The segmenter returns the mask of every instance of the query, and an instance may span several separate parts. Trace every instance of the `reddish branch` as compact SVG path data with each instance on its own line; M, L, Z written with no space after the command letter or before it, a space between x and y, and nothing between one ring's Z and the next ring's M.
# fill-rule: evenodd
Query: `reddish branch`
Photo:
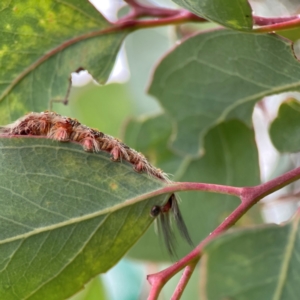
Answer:
M294 16L284 17L281 17L269 18L257 16L253 16L254 24L258 26L265 26L279 24L294 21L298 19L299 19L300 16L298 15Z
M253 23L256 25L260 25L261 27L253 29L253 32L261 33L268 32L272 32L286 30L300 27L300 15L295 16L280 18L271 18L253 17L255 22Z
M179 24L185 22L204 22L209 21L183 9L177 10L158 7L148 6L141 4L136 0L124 0L131 8L131 12L126 16L114 24L118 25L125 21L132 21L142 17L154 17L160 19L152 20L141 20L138 26L140 28L173 24ZM284 30L300 27L300 14L295 16L283 17L275 17L269 18L258 16L253 16L253 26L260 26L252 30L255 32L260 32L260 33ZM184 15L184 19L182 18Z
M215 185L216 189L210 184L198 184L199 190L206 191L229 194L233 194L240 197L241 203L224 221L191 252L186 256L168 268L158 273L149 275L146 277L152 286L148 300L156 300L165 283L172 277L181 270L185 268L180 281L173 295L172 300L179 299L194 269L202 254L203 248L208 242L222 233L231 227L255 204L264 197L299 179L300 179L300 167L299 167L284 174L266 183L257 186L251 187L235 188L235 187ZM188 190L192 183L177 183L179 187L179 190ZM185 184L187 188L182 188Z
M183 10L179 10L176 14L162 18L142 20L132 19L127 16L126 16L115 23L111 25L113 25L114 31L118 31L121 29L128 29L133 30L145 28L149 28L161 26L172 25L176 25L185 23L190 22L207 22L207 20L199 17L188 11Z
M190 264L186 266L182 276L173 294L171 299L180 299L181 296L194 270L197 264L198 260L194 260L196 261L192 261L191 264Z
M163 8L158 7L148 6L141 4L134 0L125 0L127 3L131 8L131 12L130 14L126 16L126 18L130 17L131 18L136 18L148 16L155 17L168 17L173 16L178 14L179 10Z

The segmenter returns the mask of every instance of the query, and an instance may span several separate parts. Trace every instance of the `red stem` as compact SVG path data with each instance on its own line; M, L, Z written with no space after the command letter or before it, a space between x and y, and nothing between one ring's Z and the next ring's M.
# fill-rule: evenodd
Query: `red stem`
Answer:
M248 188L247 189L242 191L242 196L241 200L245 202L251 201L251 199L255 199L258 201L267 195L268 195L297 180L300 179L300 167L297 168L287 172L282 175L275 178L267 182L257 186Z
M254 25L261 26L265 26L277 24L288 22L298 19L299 19L300 15L294 15L296 16L282 17L269 18L258 16L253 16L253 21Z
M138 20L132 18L132 16L137 16L134 14L129 14L129 15L122 18L112 25L113 25L117 26L114 28L123 29L136 29L161 26L172 25L180 24L190 22L207 22L207 20L197 16L192 13L188 11L183 10L179 10L176 14L172 14L160 19Z
M131 6L132 12L128 15L124 17L127 19L129 15L130 17L137 18L146 16L157 17L167 17L177 15L181 10L170 9L157 7L153 6L148 6L141 4L134 0L125 0L125 2Z
M256 18L258 22L262 27L257 28L252 30L254 31L252 32L263 33L267 32L280 31L299 27L300 25L300 15L299 15L288 18L289 17L277 18L269 18L256 17Z
M208 21L201 17L195 15L183 9L178 10L147 6L139 3L135 0L124 0L132 7L132 12L119 21L126 21L135 19L146 16L151 17L160 17L158 18L173 17L180 16L185 15L189 17L186 18L186 22L203 22ZM253 16L253 24L257 26L262 26L260 27L252 30L259 33L276 31L285 30L293 28L300 26L300 15L294 15L296 16L280 17L273 17L269 18L258 16ZM153 20L155 24L156 22L161 23L157 20ZM154 25L157 26L165 25L166 24ZM176 20L174 24L179 24Z
M202 254L203 248L209 241L221 234L231 227L256 203L265 196L285 186L294 181L300 179L300 167L299 167L284 174L266 183L257 186L240 188L228 187L239 190L231 190L232 194L240 193L239 196L242 202L213 232L200 242L200 244L186 256L168 268L158 273L149 275L147 276L148 282L152 285L148 300L156 300L162 288L167 281L186 266L186 269L174 293L172 300L179 299L190 277L189 273L191 270L191 266L196 265ZM225 193L224 192L228 194L229 189L223 189L219 188L224 186L216 185L217 189L213 192Z
M119 25L122 24L125 29L129 27L135 29L153 27L169 25L173 25L180 24L188 22L207 22L207 20L196 15L188 11L184 10L178 10L178 13L166 13L157 11L152 13L154 14L152 15L143 11L143 14L140 13L136 14L130 14L116 22L115 25ZM271 32L276 31L281 31L289 29L296 28L300 27L300 15L291 17L273 18L266 18L257 16L253 16L254 25L258 25L262 27L253 29L252 32L261 33ZM149 16L160 17L164 16L164 13L166 17L160 19L144 20L135 20L131 17ZM158 7L156 10L160 10Z
M186 267L180 280L172 296L171 300L181 299L180 298L189 280L192 275L197 264L198 260L196 260L187 266Z

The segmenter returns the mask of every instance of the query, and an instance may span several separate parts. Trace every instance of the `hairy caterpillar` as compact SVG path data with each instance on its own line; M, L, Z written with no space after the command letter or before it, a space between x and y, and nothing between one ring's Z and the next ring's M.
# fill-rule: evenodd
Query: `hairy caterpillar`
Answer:
M145 172L150 175L166 182L170 182L166 174L161 170L152 166L142 154L129 147L116 138L81 124L78 120L62 116L54 112L47 111L39 113L32 112L26 115L17 120L13 123L0 128L0 134L9 136L22 135L44 136L47 138L64 142L69 141L73 141L81 144L85 151L92 152L106 151L111 154L112 161L120 161L124 160L132 164L135 171L140 172ZM159 229L163 236L168 250L170 254L174 254L174 235L171 227L170 212L172 212L176 224L181 234L189 244L193 244L180 212L176 195L172 194L165 205L161 206L153 206L151 210L150 215L155 218L158 217Z

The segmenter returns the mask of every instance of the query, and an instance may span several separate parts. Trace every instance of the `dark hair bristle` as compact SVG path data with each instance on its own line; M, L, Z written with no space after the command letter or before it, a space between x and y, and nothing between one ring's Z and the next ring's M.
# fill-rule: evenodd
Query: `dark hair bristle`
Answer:
M171 207L176 224L177 227L181 235L187 242L189 244L193 247L193 243L188 231L188 230L184 221L181 213L179 208L178 201L176 198L175 194L172 194L169 200L170 201L172 202Z
M159 217L158 218L158 229L160 236L162 236L167 249L169 253L172 257L175 256L176 250L175 244L176 242L175 236L173 231L171 227L171 223L170 216L169 214L161 213Z
M179 208L178 201L174 193L169 198L166 204L162 206L153 206L150 213L152 217L157 217L158 227L159 234L163 237L166 247L168 251L171 256L175 256L176 252L175 243L176 245L176 240L175 235L172 229L171 222L172 215L175 220L175 223L178 229L181 236L193 247L193 243L189 234L181 213Z

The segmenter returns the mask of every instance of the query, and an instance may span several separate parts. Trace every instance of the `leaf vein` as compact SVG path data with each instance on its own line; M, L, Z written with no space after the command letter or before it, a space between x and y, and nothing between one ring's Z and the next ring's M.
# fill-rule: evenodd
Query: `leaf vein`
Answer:
M293 252L296 240L298 227L299 219L295 219L293 223L292 224L289 235L287 237L287 244L284 253L283 260L281 265L281 269L279 272L278 282L272 299L275 300L280 300L282 295L285 283L286 283L288 270L289 268Z
M80 248L78 250L74 255L70 261L62 267L59 271L46 281L42 284L39 286L28 295L23 299L26 300L37 292L45 285L55 278L57 278L71 263L75 260L85 247L88 243L93 237L94 235L103 223L104 223L108 216L107 216L99 222L99 224L83 244L84 245Z

